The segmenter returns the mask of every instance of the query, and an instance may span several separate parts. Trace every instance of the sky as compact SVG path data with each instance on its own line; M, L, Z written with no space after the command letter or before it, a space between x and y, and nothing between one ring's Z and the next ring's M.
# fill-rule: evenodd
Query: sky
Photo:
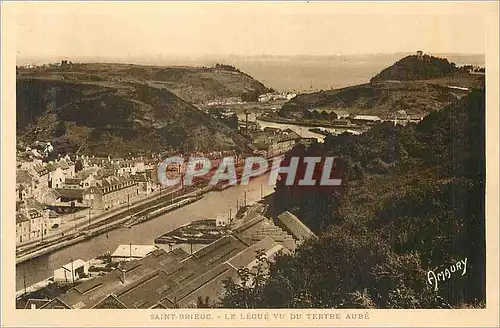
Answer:
M412 52L418 49L434 53L453 53L484 54L486 37L484 13L492 3L377 3L255 3L163 3L153 2L144 4L130 3L39 3L7 4L13 7L13 24L16 34L17 61L36 58L86 57L117 58L159 56L184 56L227 55L251 56L258 55L337 55Z

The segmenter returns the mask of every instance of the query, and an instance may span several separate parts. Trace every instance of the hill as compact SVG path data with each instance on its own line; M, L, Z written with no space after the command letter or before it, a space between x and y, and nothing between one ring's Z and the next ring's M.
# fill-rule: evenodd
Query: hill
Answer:
M310 109L314 108L323 109L323 108L345 110L351 114L362 114L377 115L382 117L386 117L397 110L404 109L408 114L423 115L441 108L452 101L454 97L452 93L445 87L438 85L426 83L404 82L379 82L377 83L371 83L335 90L330 90L307 94L301 94L284 104L280 112L280 116L289 117L295 113L299 113L305 109Z
M71 74L65 79L48 78L46 72L43 78L35 78L18 76L16 90L17 137L20 144L29 143L35 140L52 140L56 151L64 153L80 150L81 153L123 156L130 153L135 154L156 152L170 150L210 150L243 148L247 141L227 126L204 113L166 89L152 87L146 83L133 82L131 76L123 73L127 79L107 81L100 75L86 74Z
M434 57L426 56L421 60L416 56L409 56L402 59L390 67L385 69L373 78L370 83L334 90L329 90L305 94L301 94L284 104L279 114L284 117L298 116L304 109L323 108L345 110L352 114L358 114L377 115L383 118L389 117L398 110L405 110L408 114L421 116L442 108L449 104L456 98L465 95L467 91L449 87L472 88L484 88L484 75L471 74L466 70L457 68L446 60Z
M268 88L258 81L230 65L217 64L213 67L188 67L178 66L170 67L107 63L81 63L64 65L60 67L43 67L27 70L20 70L21 76L39 77L63 79L67 81L82 81L122 83L139 83L158 88L165 88L189 103L199 103L213 100L233 97L238 98L253 96L256 100L259 95L267 92Z
M419 56L415 55L411 55L403 58L382 71L371 79L371 81L398 80L398 81L415 80L421 80L444 77L445 76L449 76L459 70L454 63L450 63L447 59L426 55Z

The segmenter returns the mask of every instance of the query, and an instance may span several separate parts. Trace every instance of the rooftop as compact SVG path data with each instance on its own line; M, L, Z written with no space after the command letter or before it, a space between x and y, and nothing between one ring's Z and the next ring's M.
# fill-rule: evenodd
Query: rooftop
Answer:
M69 271L71 271L80 267L84 266L87 262L84 261L80 259L76 259L78 260L74 260L74 261L64 265L61 267Z
M31 197L31 198L26 199L26 206L29 208L40 210L44 210L45 208L46 207L34 198Z
M31 184L33 177L29 174L28 170L25 170L19 169L17 170L16 171L16 183L23 184Z
M180 248L167 253L164 249L157 249L150 252L143 258L125 263L115 270L103 276L83 282L59 297L62 302L74 308L174 308L176 303L181 307L188 307L195 305L198 297L208 297L216 301L222 289L225 278L238 278L237 269L241 267L251 267L256 264L255 259L258 250L263 250L267 258L273 258L276 253L283 250L287 251L285 244L280 242L287 235L270 220L260 215L255 215L229 235L227 235L189 255ZM120 245L116 251L128 257L130 253L130 245ZM150 247L149 245L135 245L139 246ZM147 253L146 249L141 254Z
M147 282L149 275L160 269L173 270L177 270L179 261L187 255L185 252L172 252L168 253L163 250L155 250L146 257L140 260L128 262L119 268L101 277L85 281L78 285L59 297L65 303L74 308L91 308L111 294L122 295L138 287L137 282L142 283ZM125 275L125 281L122 280Z
M65 188L56 188L54 189L60 196L61 197L73 199L81 199L83 196L84 189Z
M332 111L338 115L347 115L348 117L349 113L346 111L344 110L334 110Z
M303 223L294 215L287 211L282 213L277 217L278 225L282 226L296 239L301 242L307 239L312 238L317 238L315 234Z
M381 119L381 118L377 116L363 115L357 115L352 119L358 120L375 121L380 121Z
M29 221L29 217L25 215L22 213L17 213L16 216L16 224L18 224L24 222Z
M154 245L127 245L123 244L125 245L119 245L115 251L111 256L114 257L131 257L135 258L139 257L141 258L146 256L158 248Z
M36 309L38 309L51 301L48 299L28 299L28 300L25 306L25 309L30 309L33 307Z
M59 166L59 164L57 163L48 163L47 162L46 167L49 172L52 172L56 170Z
M44 175L48 173L48 171L46 167L40 164L36 165L34 167L35 173L36 171L38 175Z
M137 182L146 182L148 181L146 175L147 174L137 174L132 176L132 179Z
M78 178L65 178L65 184L68 185L79 185L81 183L82 179Z

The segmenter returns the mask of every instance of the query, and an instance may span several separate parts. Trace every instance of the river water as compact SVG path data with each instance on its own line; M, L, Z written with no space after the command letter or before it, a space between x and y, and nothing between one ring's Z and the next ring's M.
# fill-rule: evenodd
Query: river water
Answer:
M248 117L248 121L256 121L263 128L267 127L283 129L284 130L289 128L290 129L299 135L304 138L316 138L319 142L323 142L325 136L320 134L309 131L311 127L307 127L298 125L290 124L279 123L269 122L263 121L256 119L256 113L251 113ZM338 129L323 127L319 127L320 129L329 131L333 133L339 132ZM245 120L245 114L238 114L238 118L241 120Z
M230 209L233 217L236 212L237 201L241 205L245 203L245 197L248 205L261 200L261 189L264 197L274 191L274 186L268 185L269 174L251 180L247 186L239 185L217 192L206 193L201 200L138 225L128 228L119 228L85 241L43 256L16 265L16 290L24 289L24 279L26 279L26 286L30 286L53 275L53 271L74 259L89 260L103 254L107 251L113 252L120 244L153 244L155 239L161 235L193 220L223 218L228 218Z

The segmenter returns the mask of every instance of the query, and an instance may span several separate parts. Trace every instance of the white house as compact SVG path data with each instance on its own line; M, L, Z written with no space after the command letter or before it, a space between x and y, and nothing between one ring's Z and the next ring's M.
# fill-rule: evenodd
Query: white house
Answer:
M57 163L63 172L66 178L67 177L73 177L75 174L75 165L71 160L61 159L57 162Z
M54 170L50 172L49 173L49 188L63 188L65 180L65 175L62 168L58 167Z
M64 265L60 268L54 271L54 282L73 282L78 280L87 275L88 275L89 263L84 261L80 259L74 261Z
M88 176L82 179L81 184L83 188L87 188L91 186L96 186L97 181L93 175L88 175Z

